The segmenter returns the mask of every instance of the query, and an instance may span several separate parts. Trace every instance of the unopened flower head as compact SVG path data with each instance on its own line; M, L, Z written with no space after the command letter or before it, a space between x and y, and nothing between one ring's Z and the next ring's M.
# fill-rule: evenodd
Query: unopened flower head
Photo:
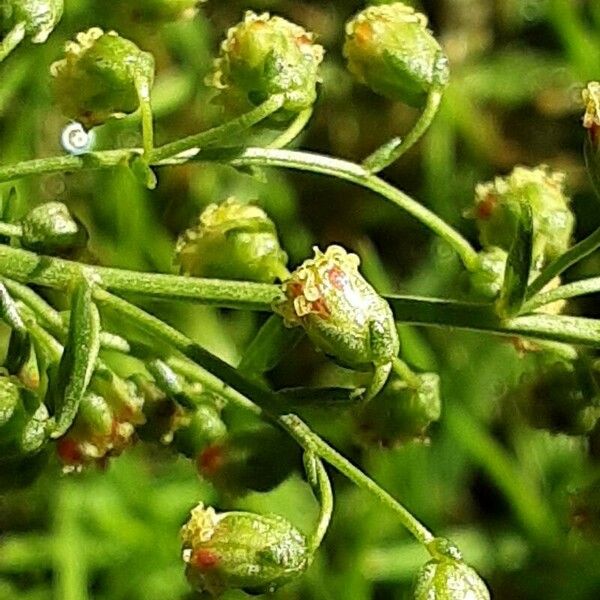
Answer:
M357 255L345 251L342 247L333 245L324 252L315 247L315 257L304 262L284 284L285 299L275 304L274 310L283 317L288 326L302 326L315 346L344 365L355 368L364 368L370 365L380 366L391 362L399 351L399 341L393 315L389 305L362 276L358 269L360 261Z
M0 4L0 38L14 28L20 26L24 27L25 34L30 37L33 43L44 43L56 26L62 17L64 8L64 0L3 0Z
M360 82L365 84L378 94L416 106L422 105L428 92L435 86L444 86L448 79L448 70L447 59L438 43L428 29L426 16L417 12L411 7L399 2L377 6L370 6L359 13L346 24L346 41L344 47L344 54L348 61L348 68Z
M490 600L490 594L485 584L474 569L461 562L449 559L451 560L431 560L420 570L417 579L414 594L415 600Z
M220 91L218 99L231 112L242 112L253 106L261 104L273 95L280 94L284 96L283 113L297 113L312 106L316 100L319 66L323 59L324 49L314 42L314 35L303 28L280 17L247 11L242 22L230 29L221 47L220 55L215 61L213 73L207 78L207 83Z
M98 28L93 28L77 34L76 41L68 42L65 48L65 58L52 64L51 69L55 97L65 115L79 122L88 129L105 122L112 117L117 117L134 112L139 108L140 88L149 88L143 93L148 93L154 77L154 60L151 54L141 51L133 42L121 37L114 31L106 33Z
M262 515L246 512L231 512L217 513L213 508L199 505L192 510L190 519L182 529L183 555L188 579L195 589L217 596L228 590L239 589L252 593L262 593L275 591L279 587L300 575L306 570L309 561L306 538L287 520L276 515Z
M274 223L260 207L250 204L243 204L232 197L221 204L211 204L200 215L197 225L182 234L176 247L176 259L184 274L201 277L243 280L271 283L278 278L282 279L287 276L287 255L281 248Z
M517 167L506 177L498 177L491 181L476 186L474 214L479 230L481 243L485 248L496 246L509 252L514 239L522 204L528 203L532 211L534 230L533 257L533 268L537 268L563 254L570 246L574 223L574 217L569 205L571 200L564 191L565 173L550 170L547 166L543 165L535 168Z

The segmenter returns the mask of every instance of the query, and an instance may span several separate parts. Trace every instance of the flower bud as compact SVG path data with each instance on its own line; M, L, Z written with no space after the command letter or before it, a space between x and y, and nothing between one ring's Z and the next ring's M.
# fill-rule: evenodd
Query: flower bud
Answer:
M503 285L508 254L505 250L496 246L491 246L482 250L478 255L478 262L475 268L468 273L468 278L471 297L482 300L492 300L498 297Z
M226 426L221 418L220 411L214 403L207 402L200 405L194 410L185 412L178 421L178 425L173 437L174 444L178 451L189 457L197 457L204 449L211 447L226 436L227 430Z
M100 28L93 28L77 34L76 41L67 43L65 58L54 63L51 68L55 96L65 116L80 122L87 129L105 122L111 117L116 117L135 112L140 105L139 92L140 82L144 82L148 88L152 85L154 74L154 60L151 54L142 51L132 42L121 37L114 31L104 33Z
M360 369L387 364L395 358L399 349L399 341L393 315L390 306L359 273L360 260L355 254L347 253L341 246L330 246L324 253L315 247L315 258L306 260L282 286L286 297L273 306L274 311L282 316L288 326L302 326L315 346L345 366Z
M586 87L582 92L582 97L585 107L585 113L583 119L583 127L589 130L590 135L596 143L600 142L598 136L600 133L600 82L594 81L588 83Z
M318 68L323 59L324 51L320 45L314 43L314 35L301 27L277 16L271 17L267 12L259 15L247 10L243 21L228 31L227 37L222 44L219 57L215 60L213 73L207 78L207 83L220 91L218 99L225 107L236 113L244 112L253 106L261 104L273 95L283 94L285 99L283 106L284 113L297 113L311 107L315 102L317 93L316 88L319 81Z
M531 206L534 228L533 253L533 268L538 268L561 255L569 248L574 225L574 217L569 206L570 200L566 195L564 189L565 174L558 172L552 172L546 165L531 169L517 166L510 175L477 185L475 195L475 205L473 213L479 229L481 243L484 247L497 246L508 252L513 242L520 213L520 204L527 203Z
M281 248L274 223L262 209L255 205L243 204L233 198L230 198L220 205L211 204L201 214L195 227L189 229L180 236L176 249L176 261L180 264L182 272L187 275L203 277L254 281L268 283L272 283L278 278L287 278L287 255Z
M44 43L52 32L62 17L64 6L64 0L3 0L0 4L0 33L6 33L20 24L24 25L26 35L30 37L33 43Z
M119 2L116 10L121 14L125 14L131 21L155 25L161 22L167 22L176 21L182 19L192 19L197 13L197 8L199 4L206 0L129 0L126 2Z
M427 429L431 423L439 420L441 413L440 384L439 376L434 373L424 373L415 375L419 383L418 387L412 387L400 378L393 376L389 379L382 391L366 405L360 409L356 417L357 424L364 439L367 443L376 443L386 447L394 447L413 440L425 440Z
M49 202L33 208L21 221L22 231L21 243L24 248L38 252L49 254L63 254L72 250L80 249L86 246L88 239L88 233L82 224L72 216L67 206L59 202Z
M247 512L228 512L217 514L213 508L200 504L191 511L191 518L182 529L183 549L183 559L186 564L186 576L195 590L208 592L215 597L227 590L240 589L250 593L262 593L271 592L300 575L306 570L309 560L306 537L284 518L276 515L260 515Z
M422 567L417 576L414 594L415 600L490 600L490 594L485 584L474 569L459 561L451 560L431 560Z
M34 393L23 386L16 378L0 375L0 456L4 459L19 459L38 452L42 447L48 438L48 412L45 406Z
M250 491L266 492L281 484L295 469L301 467L302 461L300 449L287 435L271 426L264 425L259 427L235 432L223 439L203 448L197 456L197 465L200 474L207 479L219 490L230 495L241 495Z
M529 425L535 428L548 430L554 433L563 433L569 435L583 435L591 431L600 417L600 393L588 366L582 362L568 363L558 362L550 365L520 386L514 393L517 401L517 406Z
M421 106L432 87L447 85L448 69L447 59L438 43L427 28L427 17L401 2L379 6L370 6L359 13L346 24L346 39L344 47L344 55L348 61L348 68L358 80L369 87L375 92L393 100L398 100L414 106Z

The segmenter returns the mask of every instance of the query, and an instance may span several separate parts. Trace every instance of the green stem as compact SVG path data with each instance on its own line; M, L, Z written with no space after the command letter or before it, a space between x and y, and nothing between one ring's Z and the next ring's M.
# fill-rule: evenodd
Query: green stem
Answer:
M288 432L306 451L314 453L333 466L362 489L371 493L397 514L403 524L423 546L434 540L432 533L414 517L408 510L370 478L312 431L300 418L293 414L281 414L281 401L277 394L249 380L234 368L219 359L170 326L139 308L99 288L95 293L95 298L98 305L116 313L138 327L140 331L165 345L174 348L198 365L197 379L209 389L218 392L223 398L256 414L272 421Z
M0 43L0 63L24 40L26 30L25 23L18 23L2 40Z
M398 137L394 138L379 148L366 158L362 164L367 171L374 174L384 169L396 161L403 155L420 139L430 126L438 111L444 94L444 87L439 88L433 88L428 95L425 107L419 118L411 130L404 139Z
M285 99L281 95L274 95L256 108L241 116L222 125L162 146L154 150L151 156L151 163L155 164L193 149L200 149L212 143L225 141L236 140L241 133L262 121L281 108Z
M21 237L23 233L22 227L20 225L0 222L0 236L7 237Z
M309 551L312 557L321 544L328 529L332 516L334 505L333 491L329 477L321 460L318 456L313 453L305 452L304 458L304 462L307 479L319 503L320 509L316 527L309 540Z
M272 142L266 147L271 148L284 148L297 138L304 129L312 116L313 112L313 106L305 109L299 113L288 128Z
M151 84L147 77L137 77L135 82L140 106L140 110L142 125L142 135L144 152L144 156L147 160L151 156L154 146L154 132L153 117L150 94L150 90Z
M561 286L548 292L536 295L523 306L523 312L531 312L536 309L560 300L565 300L579 296L596 293L600 292L600 277L595 277L582 280Z
M420 386L420 382L418 377L412 370L407 363L398 357L393 359L393 369L397 376L401 378L407 385L415 389L416 389Z
M600 247L600 227L597 230L545 267L538 277L529 285L527 292L527 298L532 299L537 294L552 280L566 270L593 252Z
M471 270L476 267L478 260L477 253L466 239L461 234L430 210L403 192L376 176L371 174L363 167L351 162L315 153L279 149L257 148L247 148L232 156L217 152L213 157L209 154L200 156L198 160L221 160L237 167L255 165L255 166L280 167L328 175L351 182L374 192L406 211L450 244L458 254L467 269Z
M146 273L88 265L47 256L39 256L34 253L0 244L0 275L24 283L30 283L64 290L68 288L72 281L83 275L106 289L121 293L134 293L157 298L194 301L226 307L251 310L270 310L271 303L278 298L281 292L278 286L258 283L194 278L173 275Z

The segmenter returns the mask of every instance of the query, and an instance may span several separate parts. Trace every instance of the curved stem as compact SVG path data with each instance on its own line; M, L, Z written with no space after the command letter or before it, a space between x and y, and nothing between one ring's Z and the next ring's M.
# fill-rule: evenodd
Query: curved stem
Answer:
M18 23L2 40L0 43L0 62L2 62L23 40L25 36L25 29L26 31L25 23Z
M362 489L370 493L396 513L402 523L421 544L426 545L434 539L433 534L422 524L401 504L369 477L311 430L296 414L281 414L282 403L277 394L249 380L237 370L205 350L183 334L134 305L103 290L96 289L94 296L99 306L114 312L138 327L141 332L161 342L165 346L176 349L197 365L197 379L209 389L215 391L227 400L277 424L289 433L306 451L314 453L333 466Z
M0 222L0 236L9 237L21 237L23 233L21 225L2 222Z
M307 479L312 488L320 507L319 515L316 528L310 537L308 546L310 555L313 556L321 544L328 529L332 516L334 505L333 491L329 477L321 460L318 456L311 452L305 452L304 457L304 463Z
M395 374L401 379L410 387L416 389L420 387L420 381L418 377L412 370L407 363L398 357L395 357L392 363Z
M600 227L598 229L545 267L538 277L529 285L527 292L527 298L532 299L538 293L553 279L600 247Z
M289 150L261 148L248 148L229 158L222 153L211 157L209 154L200 156L198 160L220 160L235 166L245 166L250 165L280 167L328 175L348 181L377 193L410 214L449 243L458 254L467 269L471 270L475 268L478 260L476 252L470 244L461 234L430 210L406 194L380 178L370 173L363 167L351 162L315 153Z
M232 140L238 142L237 138L241 133L265 119L280 109L284 101L283 95L274 95L256 108L241 116L222 125L162 146L154 150L151 155L151 164L156 164L163 160L191 150L198 149L212 143Z
M361 163L367 171L373 174L379 172L396 161L404 154L420 139L430 126L438 111L443 97L444 87L433 88L428 95L425 107L419 118L411 130L404 139L398 137L394 138L376 150Z
M266 147L271 148L283 148L287 146L298 137L298 135L302 132L312 116L313 112L313 106L305 109L299 113L288 128L272 142Z

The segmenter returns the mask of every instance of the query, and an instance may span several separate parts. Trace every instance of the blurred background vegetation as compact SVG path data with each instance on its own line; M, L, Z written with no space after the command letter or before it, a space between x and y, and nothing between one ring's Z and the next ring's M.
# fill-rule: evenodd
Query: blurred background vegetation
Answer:
M362 447L348 417L317 411L307 416L314 426L405 504L437 534L452 537L489 584L495 599L587 599L600 598L600 484L595 483L600 462L600 430L585 436L563 435L563 422L550 419L554 432L534 428L561 398L548 392L548 399L525 411L523 384L545 365L542 353L525 355L507 340L460 331L401 327L404 355L414 366L441 372L444 404L442 420L430 430L428 443L414 442L392 450ZM473 225L464 215L472 203L474 183L508 172L516 164L534 166L542 162L567 172L580 238L600 225L597 206L581 159L580 90L587 80L600 77L600 3L596 0L434 0L412 3L430 16L431 25L451 59L452 81L439 114L424 140L385 176L475 240ZM197 476L194 464L164 449L140 444L102 469L64 477L54 459L32 486L0 495L0 600L85 600L157 600L188 598L177 533L190 508L199 501L280 513L308 531L317 512L308 488L297 473L272 491L231 499ZM64 201L89 226L93 259L101 264L170 273L175 239L206 204L233 196L262 205L276 222L292 266L307 257L313 244L339 243L361 254L365 274L380 290L445 297L461 294L461 268L451 251L415 221L363 191L332 179L272 171L263 179L215 165L190 165L160 171L158 190L144 191L127 170L47 176L20 180L13 216L21 216L29 206L51 200ZM65 18L45 46L22 45L0 68L0 163L57 154L64 121L48 92L48 67L74 33L92 26L115 29L155 55L158 72L154 97L159 144L218 124L219 114L203 81L222 35L248 9L274 11L316 32L327 51L321 96L301 146L358 161L394 134L408 130L417 113L382 99L353 83L340 58L344 21L365 4L357 1L237 0L206 2L194 21L147 28L117 18L107 0L67 0ZM316 562L302 580L278 591L277 599L392 600L409 597L414 573L427 557L387 511L340 477L334 477L337 504L332 527ZM149 307L229 362L235 363L261 321L259 316L183 305L153 305ZM302 343L271 375L274 386L341 381L346 375ZM98 129L98 148L140 144L135 117ZM598 252L569 273L569 277L599 274ZM600 317L594 297L577 303L572 310ZM246 416L229 415L232 428L250 426Z

